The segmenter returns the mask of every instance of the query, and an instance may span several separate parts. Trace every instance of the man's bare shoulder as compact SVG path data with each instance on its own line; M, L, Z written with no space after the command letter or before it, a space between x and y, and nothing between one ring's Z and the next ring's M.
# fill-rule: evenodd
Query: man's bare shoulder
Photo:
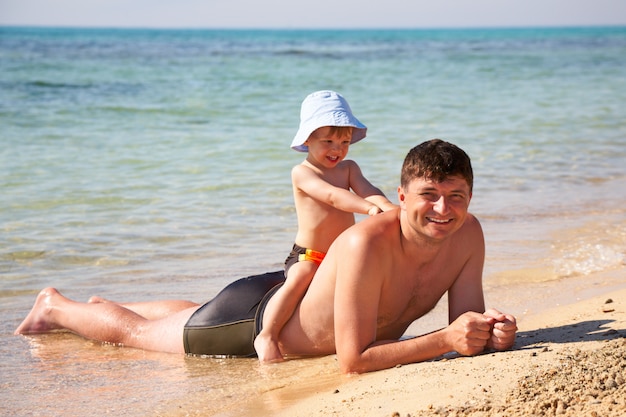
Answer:
M480 222L477 217L470 213L468 213L463 225L461 229L463 232L468 233L472 235L476 235L481 236L483 235L482 227Z
M385 247L392 243L397 241L400 235L399 216L399 209L395 209L369 217L359 222L343 232L339 237L343 239L342 245L347 245L353 249L353 245L380 246Z
M452 249L460 256L463 252L468 256L484 256L484 250L485 242L482 227L478 219L469 212L463 225L450 239Z

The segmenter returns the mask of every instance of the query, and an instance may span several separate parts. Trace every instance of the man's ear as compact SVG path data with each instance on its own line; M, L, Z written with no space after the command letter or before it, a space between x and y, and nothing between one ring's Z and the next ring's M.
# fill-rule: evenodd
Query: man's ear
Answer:
M405 208L405 200L406 196L404 190L402 186L398 186L397 192L398 194L398 200L400 204L399 204L402 210L403 209Z

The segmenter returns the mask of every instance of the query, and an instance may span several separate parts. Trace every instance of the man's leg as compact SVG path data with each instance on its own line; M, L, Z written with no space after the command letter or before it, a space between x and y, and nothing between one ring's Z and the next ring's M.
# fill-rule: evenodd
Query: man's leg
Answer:
M14 334L24 334L43 333L63 329L68 330L89 339L143 349L157 351L177 353L184 353L183 338L183 329L189 318L198 307L194 306L158 320L149 320L126 308L114 303L82 303L73 301L63 296L55 288L47 288L40 292L31 311L25 319L16 330Z
M88 303L114 303L126 308L147 319L152 320L160 319L189 308L201 306L198 304L190 301L180 300L165 300L157 301L135 302L116 302L98 296L89 297Z

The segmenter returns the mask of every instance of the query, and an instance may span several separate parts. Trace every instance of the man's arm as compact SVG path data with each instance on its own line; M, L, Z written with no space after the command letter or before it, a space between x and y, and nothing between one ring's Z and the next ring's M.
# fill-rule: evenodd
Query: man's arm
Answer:
M489 343L493 343L492 328L497 319L489 314L483 314L484 308L481 282L482 266L484 255L483 238L479 223L471 216L470 230L465 230L475 239L457 239L475 248L468 256L452 289L451 323L445 328L429 334L406 340L377 340L377 328L381 295L384 290L384 271L392 271L393 256L389 255L388 241L384 239L368 239L365 233L344 233L340 238L338 258L336 287L334 304L335 312L334 322L336 350L340 367L343 373L358 373L390 368L399 364L413 363L432 359L448 352L455 351L464 355L474 355L482 352ZM463 291L467 291L468 299L463 299ZM468 253L466 248L462 253Z
M478 220L473 215L468 214L462 229L457 232L461 235L453 241L454 246L453 251L458 254L467 253L467 259L464 264L462 269L452 285L448 290L448 302L449 322L451 323L458 317L464 313L470 311L481 313L485 311L483 287L482 286L482 277L485 254L485 244L482 228Z
M367 240L354 233L344 233L341 237L341 250L338 254L337 277L334 307L335 311L334 322L336 351L341 371L345 373L360 373L390 368L400 364L420 362L434 358L451 351L469 355L480 353L489 339L493 319L476 312L464 314L444 329L422 336L406 340L377 340L378 311L384 278L381 272L390 269L388 262L392 262L392 257L379 256L387 251L384 240Z
M465 226L469 232L470 238L461 240L463 244L469 243L473 251L463 269L448 292L449 321L452 322L464 313L469 311L478 312L484 312L484 316L491 320L490 338L485 347L497 350L505 350L510 348L514 343L517 329L515 316L502 313L498 310L492 309L485 311L484 296L482 285L482 276L485 252L484 236L479 222L474 216L468 216Z

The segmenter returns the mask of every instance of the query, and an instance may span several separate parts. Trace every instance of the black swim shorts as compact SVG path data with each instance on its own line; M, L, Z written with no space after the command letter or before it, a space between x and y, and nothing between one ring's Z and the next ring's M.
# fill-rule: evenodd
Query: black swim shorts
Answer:
M198 309L190 318L184 328L183 340L186 353L198 355L220 356L251 357L256 355L253 344L255 338L261 328L263 311L266 304L276 290L285 280L283 270L242 278L228 285L214 298Z

